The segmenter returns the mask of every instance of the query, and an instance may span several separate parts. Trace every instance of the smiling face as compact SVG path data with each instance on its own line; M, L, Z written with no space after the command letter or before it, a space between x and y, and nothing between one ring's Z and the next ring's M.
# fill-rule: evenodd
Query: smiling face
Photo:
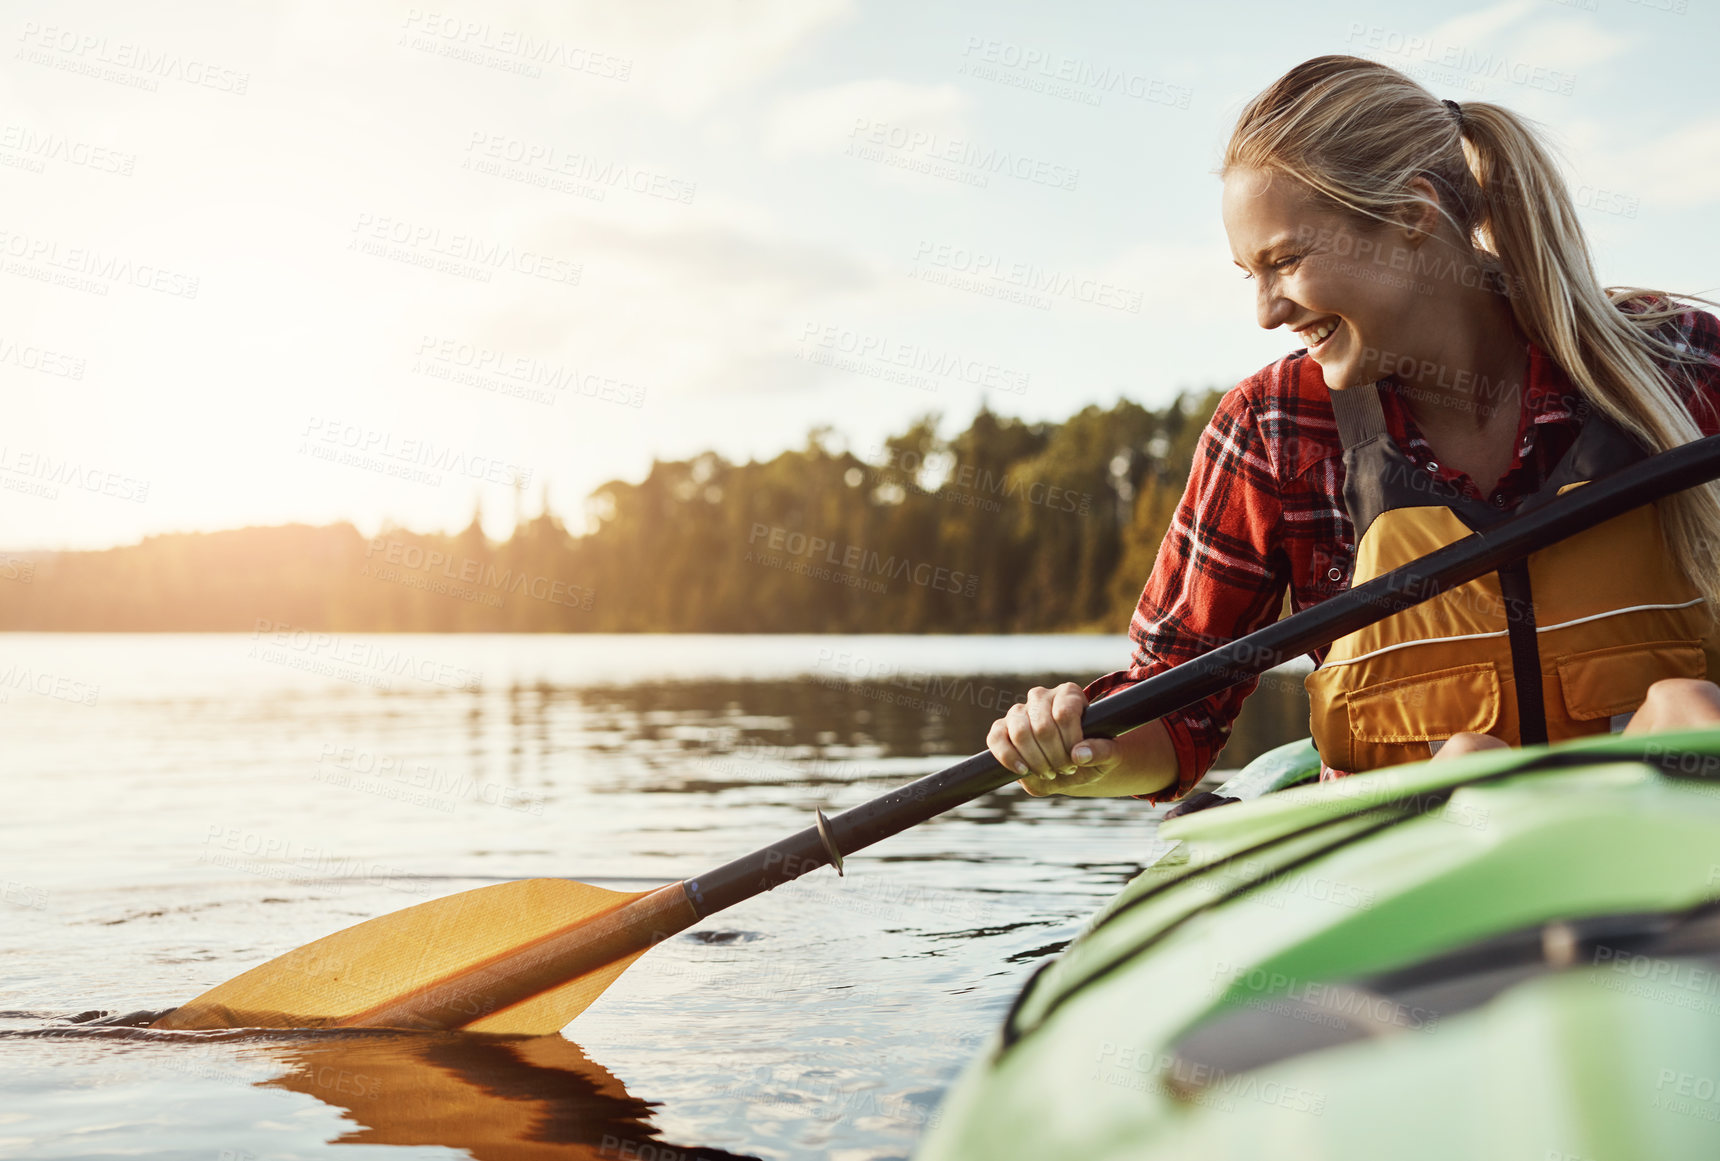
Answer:
M1298 181L1256 170L1236 170L1224 180L1223 219L1234 260L1257 285L1257 318L1263 328L1286 327L1319 365L1328 388L1339 390L1379 380L1382 352L1401 354L1418 350L1416 313L1429 307L1429 296L1417 290L1415 279L1393 264L1393 255L1413 257L1414 246L1402 228L1362 221L1319 205Z

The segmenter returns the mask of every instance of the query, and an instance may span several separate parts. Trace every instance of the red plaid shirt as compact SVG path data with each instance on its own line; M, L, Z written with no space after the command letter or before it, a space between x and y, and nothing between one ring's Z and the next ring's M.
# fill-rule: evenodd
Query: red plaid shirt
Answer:
M1161 545L1129 629L1135 649L1129 668L1096 679L1085 692L1095 699L1134 684L1278 620L1288 587L1292 612L1318 604L1350 587L1356 537L1343 500L1342 448L1321 368L1302 349L1255 373L1224 396L1198 443L1187 489ZM1413 464L1479 498L1509 508L1535 489L1571 444L1581 423L1581 404L1565 373L1532 343L1513 461L1491 494L1484 497L1469 477L1439 464L1398 395L1381 392L1388 431ZM1145 799L1156 802L1184 796L1203 775L1228 738L1231 723L1259 679L1250 679L1162 719L1176 752L1180 777L1175 785ZM1720 432L1720 318L1693 309L1675 320L1682 339L1708 358L1692 377L1696 391L1686 398L1704 434ZM1322 766L1322 780L1343 774ZM1310 653L1316 666L1328 650Z

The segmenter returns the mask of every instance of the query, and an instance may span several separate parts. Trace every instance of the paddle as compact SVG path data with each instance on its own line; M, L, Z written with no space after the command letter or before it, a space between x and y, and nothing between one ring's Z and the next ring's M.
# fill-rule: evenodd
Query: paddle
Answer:
M840 867L842 857L1016 780L987 753L981 753L834 816L695 878L636 895L609 891L568 880L525 880L480 888L372 919L282 955L210 990L151 1025L165 1030L241 1027L389 1027L531 1034L555 1032L580 1013L644 951L701 919L825 865ZM1082 723L1088 736L1116 736L1468 581L1662 496L1720 477L1720 435L1674 448L1492 527L1089 706Z

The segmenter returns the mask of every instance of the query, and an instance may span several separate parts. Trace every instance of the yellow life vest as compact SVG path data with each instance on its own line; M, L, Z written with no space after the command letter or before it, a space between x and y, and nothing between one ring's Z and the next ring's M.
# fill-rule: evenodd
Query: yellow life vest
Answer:
M1652 506L1630 512L1338 640L1305 682L1311 701L1311 734L1326 766L1351 773L1428 758L1452 734L1475 730L1518 746L1608 732L1615 718L1638 709L1653 681L1671 677L1701 678L1720 673L1720 642L1706 603L1669 556ZM1413 464L1387 433L1376 384L1330 393L1344 449L1345 501L1357 534L1353 584L1359 584L1513 515L1453 490ZM1645 450L1603 417L1590 412L1575 440L1538 491L1523 499L1516 513L1556 502L1559 494L1645 458Z

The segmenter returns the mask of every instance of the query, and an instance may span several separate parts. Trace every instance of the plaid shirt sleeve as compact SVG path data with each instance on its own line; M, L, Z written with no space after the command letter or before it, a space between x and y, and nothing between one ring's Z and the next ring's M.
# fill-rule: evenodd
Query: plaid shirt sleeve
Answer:
M1224 396L1197 445L1188 486L1158 552L1155 565L1131 621L1130 636L1135 649L1128 668L1096 679L1085 691L1093 700L1127 687L1277 620L1288 581L1290 567L1282 548L1283 509L1273 450L1265 437L1246 383ZM1158 803L1183 796L1200 780L1227 739L1232 721L1259 679L1250 679L1162 719L1177 755L1178 776L1173 786L1143 798Z

